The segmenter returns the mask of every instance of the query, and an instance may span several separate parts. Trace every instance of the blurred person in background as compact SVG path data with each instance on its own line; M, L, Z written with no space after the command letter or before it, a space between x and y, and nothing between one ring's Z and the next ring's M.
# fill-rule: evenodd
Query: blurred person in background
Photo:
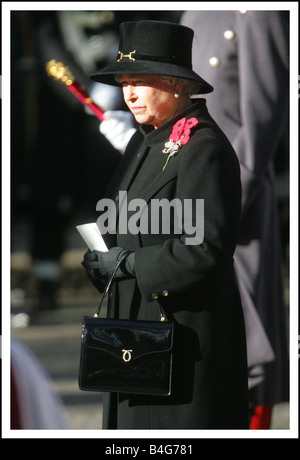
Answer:
M53 388L53 383L50 378L33 353L27 346L17 339L11 339L11 386L10 415L11 421L10 425L12 430L24 429L25 430L48 429L66 429L69 427L64 406L60 398Z
M289 395L286 308L284 303L282 269L282 248L280 239L274 168L275 162L287 168L288 148L287 135L288 131L289 87L289 12L277 11L185 11L179 22L194 29L193 62L194 68L214 86L215 91L207 96L208 109L231 142L240 160L242 187L242 216L237 247L235 253L235 271L241 295L246 325L248 355L250 399L252 414L250 429L269 429L273 405L289 400ZM286 237L288 230L284 224L282 235ZM284 201L286 214L289 204Z
M29 239L26 248L32 258L32 268L37 290L37 310L54 309L59 305L58 292L61 278L60 257L68 246L67 233L75 214L89 221L94 212L89 195L97 190L100 195L104 192L108 175L113 173L120 159L120 155L98 131L99 120L87 114L82 104L58 81L49 76L46 71L46 63L53 58L68 67L77 80L89 90L90 82L86 75L93 70L96 63L105 62L113 51L118 38L114 30L113 13L65 12L34 11L24 12L12 12L12 218L12 250L23 242L18 241ZM120 94L115 92L107 102L106 108L119 108ZM22 233L24 220L29 223L29 235ZM94 42L98 45L95 53Z

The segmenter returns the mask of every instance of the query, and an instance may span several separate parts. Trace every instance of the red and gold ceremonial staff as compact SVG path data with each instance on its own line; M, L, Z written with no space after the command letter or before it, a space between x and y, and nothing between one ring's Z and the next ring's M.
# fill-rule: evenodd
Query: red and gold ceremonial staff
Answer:
M103 114L104 112L91 98L84 87L77 82L69 70L62 62L58 62L54 59L49 61L46 65L46 69L49 75L60 81L65 84L67 89L79 100L91 110L97 117L101 122L104 119Z

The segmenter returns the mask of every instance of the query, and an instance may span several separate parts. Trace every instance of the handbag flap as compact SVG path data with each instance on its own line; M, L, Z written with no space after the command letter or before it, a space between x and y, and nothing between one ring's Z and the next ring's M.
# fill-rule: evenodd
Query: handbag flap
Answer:
M134 360L149 354L169 352L172 348L173 344L173 323L168 322L148 321L140 321L120 320L84 317L82 324L82 340L86 347L97 349L106 352L126 361L130 359Z

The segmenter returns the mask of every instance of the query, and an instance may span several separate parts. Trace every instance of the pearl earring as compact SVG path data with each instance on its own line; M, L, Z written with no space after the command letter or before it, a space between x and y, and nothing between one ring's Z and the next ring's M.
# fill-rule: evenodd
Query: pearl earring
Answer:
M174 96L175 98L179 98L179 94L176 92L175 91Z

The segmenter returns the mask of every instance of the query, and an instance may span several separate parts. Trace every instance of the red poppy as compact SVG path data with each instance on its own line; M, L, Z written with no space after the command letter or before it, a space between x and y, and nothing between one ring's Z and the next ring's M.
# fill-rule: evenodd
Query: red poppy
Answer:
M186 117L181 119L174 124L172 132L169 138L169 141L165 143L165 147L162 152L169 155L168 156L167 160L163 168L165 170L170 158L178 152L182 145L186 144L189 141L190 137L191 128L198 124L198 120L195 118L191 118L186 121Z
M169 139L174 141L175 142L181 141L180 142L180 144L183 145L187 143L189 141L190 137L191 128L197 125L199 121L195 118L191 118L187 120L185 119L187 118L181 118L173 127L173 129Z

